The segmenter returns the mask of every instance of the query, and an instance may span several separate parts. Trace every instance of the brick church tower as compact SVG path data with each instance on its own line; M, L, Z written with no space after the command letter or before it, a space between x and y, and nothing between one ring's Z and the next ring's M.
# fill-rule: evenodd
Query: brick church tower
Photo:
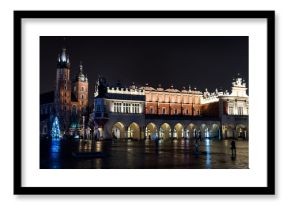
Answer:
M86 75L85 75L83 71L83 66L81 61L79 67L79 72L77 76L76 77L74 84L74 94L77 100L77 113L79 113L79 116L82 116L86 114L88 110L87 111L88 107L88 79Z
M63 48L61 53L58 55L57 64L56 82L55 87L54 98L55 110L60 122L60 126L61 131L64 131L68 129L70 121L71 107L71 86L70 73L71 67L69 57L65 48Z

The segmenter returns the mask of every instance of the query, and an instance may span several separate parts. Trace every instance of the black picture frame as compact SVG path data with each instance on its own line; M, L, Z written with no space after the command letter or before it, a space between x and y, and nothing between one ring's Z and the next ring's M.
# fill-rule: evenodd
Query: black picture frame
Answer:
M148 194L153 195L209 195L216 195L220 194L233 195L239 195L243 194L252 195L269 195L275 194L275 101L275 11L14 11L14 194L18 195L39 194L53 194L57 195L64 194L68 195L85 194L91 194L106 195L110 194L121 195L121 194L140 195ZM250 18L267 20L267 112L267 186L265 187L26 187L22 186L22 171L21 167L23 163L21 159L22 129L22 112L21 108L22 104L21 80L22 72L21 64L22 60L21 46L22 28L22 19L29 19L36 18L42 19L53 18L221 18L246 19Z

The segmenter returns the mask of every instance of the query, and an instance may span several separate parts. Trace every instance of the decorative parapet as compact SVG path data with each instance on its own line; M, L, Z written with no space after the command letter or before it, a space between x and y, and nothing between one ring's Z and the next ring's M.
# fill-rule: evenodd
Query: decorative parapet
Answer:
M217 96L207 96L209 97L204 98L206 97L202 97L201 100L201 104L205 104L209 103L218 102L219 101L219 97Z
M145 95L145 91L144 89L140 89L136 88L137 89L127 88L111 87L112 88L108 87L107 88L107 93L119 94L134 95Z
M201 104L205 104L209 103L218 102L220 97L226 96L230 96L230 93L226 90L225 92L221 91L218 91L216 88L215 92L210 93L207 89L206 89L204 93L203 92L203 97L201 99Z

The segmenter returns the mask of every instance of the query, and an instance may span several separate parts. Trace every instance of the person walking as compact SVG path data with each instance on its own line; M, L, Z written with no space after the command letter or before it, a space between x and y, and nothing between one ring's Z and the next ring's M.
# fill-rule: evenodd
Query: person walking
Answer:
M159 143L159 138L157 137L156 136L154 140L155 142L155 149L156 153L158 153Z
M196 140L194 145L195 149L195 155L198 155L199 153L199 148L200 146L197 139Z
M236 143L234 139L233 139L231 143L231 145L232 157L236 157Z
M200 141L202 140L201 133L201 131L198 132L198 137Z

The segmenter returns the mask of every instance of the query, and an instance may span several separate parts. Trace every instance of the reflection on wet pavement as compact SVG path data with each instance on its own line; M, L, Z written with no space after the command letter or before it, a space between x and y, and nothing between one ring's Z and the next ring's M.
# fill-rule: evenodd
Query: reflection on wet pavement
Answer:
M244 169L248 168L248 141L244 141L240 140L236 142L237 150L237 156L233 159L231 155L230 141L226 140L219 141L207 139L203 141L198 141L198 146L196 141L183 140L179 141L160 141L157 143L154 141L100 141L78 140L74 141L58 140L41 140L40 149L41 153L40 160L40 168L47 169L129 169ZM100 152L106 155L99 158L95 157L81 158L74 157L71 153L85 153Z

